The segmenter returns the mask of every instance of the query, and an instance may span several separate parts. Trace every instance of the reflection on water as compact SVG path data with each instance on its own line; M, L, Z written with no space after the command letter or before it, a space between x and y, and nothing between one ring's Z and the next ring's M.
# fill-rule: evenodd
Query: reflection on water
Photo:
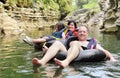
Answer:
M102 35L100 33L99 37L98 35L96 36L103 46L110 51L113 55L118 61L116 63L110 62L98 62L94 63L88 62L79 63L77 62L72 64L66 68L62 69L52 63L49 63L42 67L39 67L38 69L38 73L33 73L33 67L31 61L31 60L33 57L37 57L41 58L40 52L34 52L34 50L32 46L29 46L23 42L23 41L18 38L10 38L4 39L0 41L0 78L36 78L119 78L120 76L119 71L120 73L120 46L120 40L117 40L116 36L111 34L111 35L106 34ZM46 34L50 33L50 31L47 33ZM30 35L33 36L33 34ZM38 36L36 35L35 35L36 37Z

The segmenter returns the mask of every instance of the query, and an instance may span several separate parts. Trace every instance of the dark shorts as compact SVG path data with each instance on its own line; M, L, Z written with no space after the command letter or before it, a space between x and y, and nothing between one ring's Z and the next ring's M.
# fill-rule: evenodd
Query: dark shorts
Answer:
M46 41L56 40L57 39L52 36L45 36L49 38L46 38Z

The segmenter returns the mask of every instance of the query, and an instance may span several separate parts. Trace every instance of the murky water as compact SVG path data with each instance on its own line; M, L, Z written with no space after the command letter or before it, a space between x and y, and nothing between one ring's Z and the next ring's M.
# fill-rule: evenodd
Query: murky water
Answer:
M54 78L52 77L57 78L120 78L120 44L120 40L118 40L116 36L111 34L112 35L103 34L105 35L99 34L101 35L95 35L100 42L105 48L109 50L118 61L114 63L112 62L101 62L91 63L93 62L87 63L86 62L80 63L75 62L77 63L69 64L71 65L67 67L63 69L62 69L52 63L49 63L44 66L39 68L38 71L38 73L33 73L33 69L31 61L32 58L36 56L40 58L41 57L40 52L34 52L34 48L33 47L26 44L21 40L21 38L8 37L0 41L0 78ZM37 34L38 32L35 34L28 34L35 37L36 37L41 34L43 34L43 31L39 31L40 34ZM52 31L47 31L45 34L45 35L51 32Z

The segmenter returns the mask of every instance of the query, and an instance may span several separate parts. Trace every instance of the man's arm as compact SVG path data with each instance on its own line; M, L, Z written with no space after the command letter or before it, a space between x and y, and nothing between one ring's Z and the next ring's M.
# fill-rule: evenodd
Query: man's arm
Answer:
M110 58L110 61L116 61L116 60L109 51L105 49L101 46L98 44L97 43L96 49L102 50L106 55L106 56Z

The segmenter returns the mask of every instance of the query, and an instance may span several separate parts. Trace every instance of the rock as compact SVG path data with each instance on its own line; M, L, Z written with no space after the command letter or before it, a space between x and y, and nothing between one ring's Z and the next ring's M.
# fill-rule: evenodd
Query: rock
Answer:
M17 35L21 32L19 32L19 27L16 20L15 20L10 17L4 12L2 13L0 13L0 18L1 16L0 20L1 20L0 26L3 28L6 35Z
M100 30L106 32L115 32L115 33L120 30L118 28L117 26L120 26L120 1L118 0L99 0L99 3L98 1L101 10L99 11L98 12L98 8L93 10L81 9L78 10L72 13L71 16L67 16L66 19L66 20L71 19L76 20L78 24L78 25L84 23L85 23L90 27L97 27L98 29L98 26Z
M3 38L5 36L5 32L3 28L0 27L0 38Z

